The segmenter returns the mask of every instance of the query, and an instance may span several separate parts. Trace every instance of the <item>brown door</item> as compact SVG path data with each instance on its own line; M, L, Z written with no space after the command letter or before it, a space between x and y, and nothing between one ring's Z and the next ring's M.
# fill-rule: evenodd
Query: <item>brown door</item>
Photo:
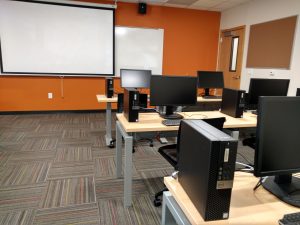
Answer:
M223 71L225 87L229 88L238 89L240 88L241 71L242 67L242 61L244 45L245 26L240 26L242 27L238 27L230 29L222 30L220 39L218 65L218 70Z

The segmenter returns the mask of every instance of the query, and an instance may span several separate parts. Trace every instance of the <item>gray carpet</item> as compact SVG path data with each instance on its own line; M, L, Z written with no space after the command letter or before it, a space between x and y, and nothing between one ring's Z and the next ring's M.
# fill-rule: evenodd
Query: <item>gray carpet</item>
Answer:
M154 193L163 188L163 177L170 174L174 169L160 156L157 150L161 145L158 141L154 140L154 147L150 147L146 141L136 143L136 151L133 156L133 206L128 208L123 208L123 179L115 179L115 151L105 146L104 136L105 132L105 113L62 113L58 114L14 115L0 115L0 224L14 225L41 224L102 224L107 225L118 224L160 224L161 212L161 207L157 208L152 205ZM240 146L238 160L244 162L253 161L253 150Z

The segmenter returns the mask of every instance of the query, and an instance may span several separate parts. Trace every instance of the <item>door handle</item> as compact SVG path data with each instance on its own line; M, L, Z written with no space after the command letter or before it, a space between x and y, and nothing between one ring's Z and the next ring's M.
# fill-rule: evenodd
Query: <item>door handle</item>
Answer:
M233 76L232 78L236 80L240 79L240 76Z

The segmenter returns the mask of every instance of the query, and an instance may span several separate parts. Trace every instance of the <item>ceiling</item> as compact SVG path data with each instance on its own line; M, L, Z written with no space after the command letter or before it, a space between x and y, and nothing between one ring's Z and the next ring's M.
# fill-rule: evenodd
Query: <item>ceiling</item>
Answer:
M118 2L130 2L134 3L143 2L149 4L166 6L173 7L189 8L193 9L197 9L213 11L223 11L228 9L247 2L252 0L118 0Z

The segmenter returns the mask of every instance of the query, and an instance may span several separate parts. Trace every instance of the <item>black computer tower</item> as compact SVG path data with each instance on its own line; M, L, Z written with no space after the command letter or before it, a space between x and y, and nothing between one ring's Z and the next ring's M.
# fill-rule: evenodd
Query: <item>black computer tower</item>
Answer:
M205 221L228 219L230 206L231 195L233 183L238 142L230 136L201 120L182 120L179 139L178 176L178 180L181 185Z
M237 118L241 118L243 115L243 113L245 105L245 91L243 90L238 90L226 88L223 89L221 108L221 112L230 116Z
M112 98L114 93L113 80L112 78L106 78L105 93L107 97L108 98Z
M123 105L124 109L124 115L129 122L136 122L138 121L139 105L139 93L136 89L132 88L124 88L124 101Z
M297 88L296 95L296 96L300 96L300 88Z

